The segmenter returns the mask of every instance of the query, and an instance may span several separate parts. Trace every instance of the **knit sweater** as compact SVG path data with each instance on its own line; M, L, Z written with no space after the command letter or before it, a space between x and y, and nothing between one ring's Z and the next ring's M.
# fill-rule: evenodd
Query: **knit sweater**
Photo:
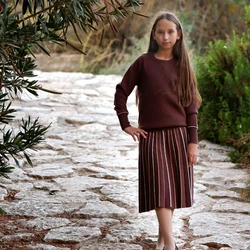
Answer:
M157 59L152 53L146 53L137 58L136 61L129 67L122 80L116 87L114 103L115 107L120 123L123 130L130 125L126 103L128 97L136 86L138 87L139 95L139 104L138 109L139 113L138 122L140 128L147 131L177 127L187 127L189 138L189 142L198 144L198 133L196 99L194 95L192 103L188 106L184 107L178 102L177 81L178 72L176 59L166 60Z

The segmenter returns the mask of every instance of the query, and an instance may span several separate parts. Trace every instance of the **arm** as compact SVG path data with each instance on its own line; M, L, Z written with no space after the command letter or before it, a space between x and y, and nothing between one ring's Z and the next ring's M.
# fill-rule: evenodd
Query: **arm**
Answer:
M121 127L127 134L131 135L135 142L136 140L140 142L140 138L142 135L145 139L146 138L147 132L139 128L134 128L136 127L131 126L128 118L127 101L128 96L130 95L136 85L138 85L140 78L141 61L139 57L130 67L126 73L125 74L121 82L116 87L115 98L114 103L117 114Z
M197 160L198 152L198 132L197 113L198 113L195 100L195 96L193 99L193 101L189 106L185 108L187 125L188 139L188 145L187 149L188 163L189 166L193 165Z
M121 82L116 86L116 90L114 98L114 108L116 112L122 129L125 130L125 128L131 126L128 117L129 111L128 113L127 106L127 99L129 95L130 95L134 88L139 82L140 74L141 63L140 56L129 68L125 74Z

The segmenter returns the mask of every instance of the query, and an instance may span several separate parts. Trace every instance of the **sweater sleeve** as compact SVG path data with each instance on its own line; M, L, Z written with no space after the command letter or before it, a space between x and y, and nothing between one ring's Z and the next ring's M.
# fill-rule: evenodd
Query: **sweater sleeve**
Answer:
M198 144L198 126L197 117L198 111L196 105L196 99L194 95L192 103L187 107L185 109L186 114L187 130L189 138L189 143L193 143Z
M128 113L127 106L127 99L129 95L130 95L134 88L138 83L139 79L141 64L140 56L129 68L125 74L122 80L119 84L116 85L116 91L114 97L114 108L117 114L121 127L123 130L127 127L131 126L128 117L129 111Z

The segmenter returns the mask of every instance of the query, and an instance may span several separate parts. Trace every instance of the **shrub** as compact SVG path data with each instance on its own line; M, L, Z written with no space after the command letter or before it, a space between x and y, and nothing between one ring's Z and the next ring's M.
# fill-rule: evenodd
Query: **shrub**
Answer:
M248 150L249 146L249 142L242 143L236 143L236 141L242 141L242 138L248 138L247 134L250 133L250 41L249 43L250 34L249 30L241 36L238 36L234 33L232 40L228 41L219 40L214 43L210 43L207 56L197 58L197 70L196 74L203 101L199 114L199 131L201 139L207 139L220 144L236 146L241 144L240 154L238 158ZM250 12L250 6L245 8L246 17L245 17L247 25L250 25L248 21Z
M220 40L213 44L210 44L208 55L203 58L200 57L197 62L197 77L199 84L201 94L203 98L203 104L200 110L199 116L200 122L200 135L215 142L226 144L232 139L237 139L241 137L246 133L249 132L250 122L250 88L249 84L250 80L249 60L244 55L241 50L241 40L234 36L233 42L228 43Z

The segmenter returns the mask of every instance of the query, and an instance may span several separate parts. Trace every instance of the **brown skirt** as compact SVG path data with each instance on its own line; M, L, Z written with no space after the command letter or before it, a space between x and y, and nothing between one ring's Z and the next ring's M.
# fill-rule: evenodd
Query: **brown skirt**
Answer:
M193 202L193 166L188 167L187 152L187 132L185 127L178 127L167 129L148 132L147 139L141 139L139 145L139 212L146 212L159 207L165 207L174 209L188 207L192 206Z

